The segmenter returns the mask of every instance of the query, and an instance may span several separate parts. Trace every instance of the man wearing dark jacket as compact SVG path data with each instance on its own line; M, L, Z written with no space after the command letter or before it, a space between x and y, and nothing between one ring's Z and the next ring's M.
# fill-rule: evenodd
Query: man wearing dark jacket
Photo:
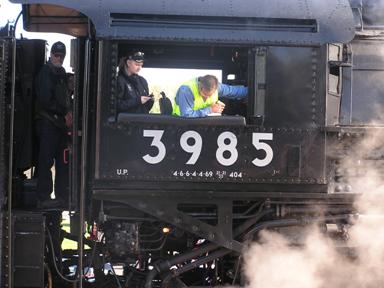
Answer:
M39 141L39 153L37 169L38 176L37 187L38 206L45 208L62 207L67 199L68 195L68 166L65 162L64 153L67 146L67 128L72 125L72 117L69 108L68 90L66 72L62 66L66 53L66 46L61 42L57 42L52 45L49 61L43 67L37 76L36 119L36 124L37 134ZM55 163L55 190L56 200L51 200L50 195L53 189L53 185L51 169Z
M144 59L144 53L136 51L137 52L132 52L126 57L122 57L119 67L119 72L117 80L117 92L118 90L117 99L117 113L140 113L145 114L149 112L155 102L150 95L147 80L138 74L143 65Z

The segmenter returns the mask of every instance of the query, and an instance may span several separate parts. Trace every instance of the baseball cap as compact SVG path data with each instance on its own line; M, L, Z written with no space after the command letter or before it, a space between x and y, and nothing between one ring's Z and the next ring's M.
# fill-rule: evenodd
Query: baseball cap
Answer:
M56 53L60 53L65 55L66 53L66 49L65 44L59 41L53 44L51 48L51 52L52 54Z
M136 62L140 63L144 62L144 52L136 51L134 51L129 54L128 55L128 59L130 60L134 60Z

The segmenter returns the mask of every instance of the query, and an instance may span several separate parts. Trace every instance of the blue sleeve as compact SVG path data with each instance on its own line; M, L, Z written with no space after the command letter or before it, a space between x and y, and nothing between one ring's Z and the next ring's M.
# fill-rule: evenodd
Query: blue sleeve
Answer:
M194 97L192 92L189 87L185 86L182 86L178 89L175 100L180 109L180 113L182 117L191 117L195 118L200 117L205 117L209 114L211 113L211 108L209 107L197 110L193 110L194 104Z
M248 88L244 86L233 86L220 83L218 89L218 93L219 97L230 99L243 99L247 97L248 92Z

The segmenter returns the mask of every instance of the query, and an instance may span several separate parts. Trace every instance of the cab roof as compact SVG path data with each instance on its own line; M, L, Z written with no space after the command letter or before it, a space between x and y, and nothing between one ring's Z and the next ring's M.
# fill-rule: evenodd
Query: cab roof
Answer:
M200 42L250 44L301 45L319 45L332 42L343 43L353 39L355 30L355 23L349 1L345 0L234 0L164 0L160 1L146 0L43 0L10 0L11 2L23 4L24 26L26 30L37 32L55 32L69 34L73 36L86 36L88 32L88 19L94 25L96 37L100 38L155 41Z

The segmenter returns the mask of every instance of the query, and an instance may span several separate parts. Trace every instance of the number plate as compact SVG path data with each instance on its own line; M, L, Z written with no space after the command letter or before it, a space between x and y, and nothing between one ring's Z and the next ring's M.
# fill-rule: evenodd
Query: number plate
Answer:
M267 177L273 169L274 153L274 133L255 132L245 133L243 129L218 129L214 127L189 129L151 129L134 127L128 133L115 129L105 140L106 148L100 155L101 178L131 179L140 180L147 179L170 180L188 180L193 181L199 179L215 181L249 181L250 177Z

